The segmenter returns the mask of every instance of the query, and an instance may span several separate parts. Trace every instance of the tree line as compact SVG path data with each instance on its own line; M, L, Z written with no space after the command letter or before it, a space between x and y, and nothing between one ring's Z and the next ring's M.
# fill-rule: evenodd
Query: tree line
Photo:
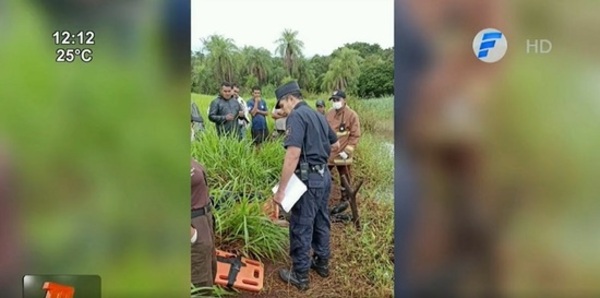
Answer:
M298 32L286 28L274 43L274 51L250 46L238 47L232 39L219 35L211 35L201 39L202 47L200 51L191 51L192 81L191 88L192 92L204 94L215 94L221 82L235 82L247 91L254 86L261 86L264 94L271 94L278 85L296 79L303 90L310 94L324 94L336 89L343 89L349 94L363 98L393 95L394 48L383 49L377 44L358 42L347 44L335 50L328 56L316 55L308 58L303 55L304 43L297 38Z

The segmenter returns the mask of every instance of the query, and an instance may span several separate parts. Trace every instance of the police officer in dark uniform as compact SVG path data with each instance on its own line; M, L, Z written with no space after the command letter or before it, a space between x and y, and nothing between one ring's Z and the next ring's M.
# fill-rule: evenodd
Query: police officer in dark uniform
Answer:
M339 147L336 134L329 126L324 116L313 109L304 101L299 87L296 82L290 82L278 88L275 92L278 103L288 115L286 126L286 134L284 145L286 152L279 187L273 199L277 204L281 204L284 197L284 192L292 175L296 174L306 185L308 189L291 210L290 224L289 228L290 236L290 255L293 265L292 270L281 269L279 273L282 280L292 284L302 291L308 289L309 281L309 269L314 269L321 277L327 277L329 273L328 264L330 253L330 226L328 204L331 187L331 174L327 166L327 162L332 148ZM312 259L310 255L311 245L314 252Z

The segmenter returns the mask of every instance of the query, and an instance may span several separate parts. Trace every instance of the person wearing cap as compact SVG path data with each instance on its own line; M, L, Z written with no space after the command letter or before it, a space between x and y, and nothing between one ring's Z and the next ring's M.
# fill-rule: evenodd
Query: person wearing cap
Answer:
M240 136L239 131L240 127L238 121L239 118L244 117L244 112L241 108L241 106L237 100L232 98L232 85L224 81L221 85L219 96L212 101L209 108L209 120L214 123L215 123L218 135L221 136L230 135L239 138Z
M328 206L328 200L331 188L331 174L327 166L327 160L332 150L339 146L335 133L327 123L325 118L309 106L303 99L300 88L296 82L292 81L276 89L275 93L278 103L287 115L286 128L286 134L283 145L286 151L279 187L273 198L274 202L280 205L284 198L284 192L287 187L292 175L297 175L304 183L308 189L291 209L289 230L290 236L290 257L292 261L292 270L280 269L279 274L282 280L295 286L302 291L309 288L309 269L314 269L320 276L325 277L329 276L330 240L330 226ZM310 255L311 245L314 252L312 258Z
M210 202L209 191L205 171L202 165L192 158L191 161L191 258L191 282L196 287L212 287L214 282L217 270L217 265L215 245L214 222L214 218L211 211L212 207ZM192 128L192 139L194 139L194 132Z
M198 107L196 103L192 101L191 106L191 117L192 127L194 132L197 137L199 135L198 134L204 130L204 121L202 117Z
M353 162L353 157L356 147L359 142L361 134L360 123L357 113L348 107L346 103L346 94L340 90L336 90L329 99L333 104L333 108L326 115L327 122L336 133L340 144L340 148L332 151L328 161L328 166L331 171L335 167L340 177L340 184L344 175L351 184L351 166ZM341 213L348 208L348 199L345 194L344 184L340 185L341 193L341 200L332 210L331 214L336 214Z
M325 115L325 102L321 99L320 99L316 101L316 105L317 111L323 115Z

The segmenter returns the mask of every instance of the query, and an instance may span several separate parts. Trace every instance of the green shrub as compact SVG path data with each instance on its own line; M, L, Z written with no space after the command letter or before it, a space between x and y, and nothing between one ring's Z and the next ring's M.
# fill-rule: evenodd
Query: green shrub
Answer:
M279 180L280 169L284 152L280 143L270 142L263 144L260 150L255 149L249 140L240 141L230 137L218 138L215 128L209 126L192 145L192 156L205 167L211 194L215 199L215 204L220 207L214 212L217 224L216 229L218 249L239 252L249 257L261 259L277 259L285 256L288 239L288 230L275 225L264 215L262 208L263 204L271 199L272 195L271 189Z

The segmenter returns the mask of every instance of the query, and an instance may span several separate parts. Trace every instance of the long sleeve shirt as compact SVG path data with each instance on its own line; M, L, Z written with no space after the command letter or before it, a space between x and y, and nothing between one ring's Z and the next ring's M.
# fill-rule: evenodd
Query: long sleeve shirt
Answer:
M191 162L191 209L196 209L204 207L208 205L210 201L209 195L209 191L205 174L204 168L196 161L192 159Z
M192 102L191 105L191 118L194 126L194 130L196 133L203 130L204 128L204 121L202 116L196 103Z
M212 101L210 105L209 112L209 120L215 124L219 135L222 135L226 133L236 134L239 129L238 117L241 110L241 106L237 100L233 98L227 100L219 96ZM232 120L226 120L226 117L229 113L233 116Z
M353 158L356 147L358 145L361 135L360 122L357 113L345 105L342 109L338 110L332 109L326 113L326 117L327 121L337 136L341 147L337 150L332 150L328 163L330 165L349 165L353 163ZM339 155L342 151L347 153L349 157L345 160L340 157Z

